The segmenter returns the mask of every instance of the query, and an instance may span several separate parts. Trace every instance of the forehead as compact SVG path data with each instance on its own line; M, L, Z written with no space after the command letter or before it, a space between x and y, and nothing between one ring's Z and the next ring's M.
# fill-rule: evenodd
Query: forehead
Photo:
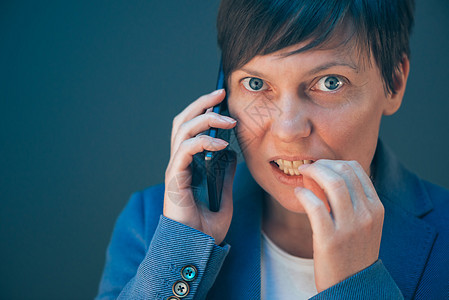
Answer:
M355 30L353 23L350 19L346 19L343 23L335 27L331 34L322 42L314 47L310 47L314 42L316 38L315 36L304 41L284 48L271 53L265 53L257 55L252 58L243 66L238 69L242 69L245 65L252 64L256 62L260 62L264 59L268 59L274 62L281 63L288 63L297 54L304 59L309 60L317 65L333 62L352 66L358 70L362 70L373 65L373 58L365 37Z
M307 48L314 42L315 36L303 42L284 48L274 54L280 57L286 57L297 53L314 52L316 53L321 51L338 59L349 60L354 64L360 65L361 68L367 63L371 63L372 56L366 37L361 33L355 29L352 19L346 18L343 23L335 27L335 28L323 42L312 48Z

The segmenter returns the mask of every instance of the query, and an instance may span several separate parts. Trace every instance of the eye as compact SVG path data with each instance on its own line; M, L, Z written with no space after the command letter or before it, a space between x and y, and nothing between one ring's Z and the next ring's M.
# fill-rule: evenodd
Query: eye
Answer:
M248 78L244 78L242 81L243 86L248 90L253 92L257 92L265 90L269 89L268 88L267 84L265 84L263 80L259 78L251 77L246 77Z
M337 76L326 76L322 78L316 83L316 89L317 89L321 91L334 91L339 89L343 85L343 81Z

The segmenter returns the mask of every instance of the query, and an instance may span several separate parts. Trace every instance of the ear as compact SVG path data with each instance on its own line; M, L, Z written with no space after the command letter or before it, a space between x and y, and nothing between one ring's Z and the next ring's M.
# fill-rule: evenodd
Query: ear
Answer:
M387 104L384 110L383 115L392 115L398 110L401 105L403 97L405 92L407 80L409 75L410 63L408 58L405 54L400 64L394 79L394 86L397 93L389 93L387 96Z

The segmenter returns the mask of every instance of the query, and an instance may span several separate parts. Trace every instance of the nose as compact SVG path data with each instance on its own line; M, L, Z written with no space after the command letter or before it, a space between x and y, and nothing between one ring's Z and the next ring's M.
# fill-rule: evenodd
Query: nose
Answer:
M278 103L281 113L273 118L271 128L272 135L276 137L282 142L289 143L296 141L299 139L309 137L312 131L312 124L309 111L305 102L300 99L297 95L283 96Z

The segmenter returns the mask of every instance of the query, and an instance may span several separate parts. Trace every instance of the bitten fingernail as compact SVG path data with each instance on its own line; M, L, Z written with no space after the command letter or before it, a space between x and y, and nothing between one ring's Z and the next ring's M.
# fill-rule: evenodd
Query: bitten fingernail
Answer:
M302 170L306 169L309 165L310 164L301 164L303 165L299 165L297 169L301 171Z

